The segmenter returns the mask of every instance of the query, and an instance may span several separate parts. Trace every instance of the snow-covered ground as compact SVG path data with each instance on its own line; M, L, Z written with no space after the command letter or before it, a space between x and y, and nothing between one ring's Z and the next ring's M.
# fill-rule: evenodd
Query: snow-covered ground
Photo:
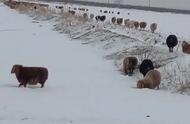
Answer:
M121 75L113 65L112 61L108 61L102 58L104 50L99 50L89 45L81 45L81 43L85 41L75 39L74 41L66 35L53 31L52 30L52 23L41 21L34 22L30 17L24 14L19 14L17 11L10 9L2 4L0 4L0 33L1 38L0 53L1 57L0 64L1 69L0 73L1 77L0 88L0 96L1 100L0 105L0 123L5 124L61 124L65 123L70 124L129 124L189 124L189 118L190 112L187 108L190 103L189 96L174 94L164 90L135 89L137 78ZM46 83L44 88L39 88L39 86L28 86L28 88L17 88L18 84L15 75L11 75L10 72L13 64L22 64L28 66L46 66L49 70L49 78ZM179 31L179 32L184 30L175 30L175 32ZM186 29L184 36L188 33ZM158 31L163 31L161 27ZM172 23L169 23L171 28Z

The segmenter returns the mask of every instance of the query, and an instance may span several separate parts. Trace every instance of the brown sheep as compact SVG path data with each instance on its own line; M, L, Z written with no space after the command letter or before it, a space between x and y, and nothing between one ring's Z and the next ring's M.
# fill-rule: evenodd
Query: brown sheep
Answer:
M159 87L161 79L161 75L159 71L157 70L151 70L145 75L144 79L139 80L137 83L137 88L146 88L155 89L157 87L158 90L159 88Z
M69 15L75 15L76 12L72 10L70 10L68 11Z
M126 57L123 61L123 68L126 75L127 73L130 77L133 73L133 70L136 68L138 61L136 57Z
M140 22L140 28L141 30L146 28L147 24L146 22Z
M152 23L150 26L151 32L154 33L157 28L157 24L156 23Z
M41 67L24 67L21 65L14 65L12 68L11 73L15 73L17 79L19 83L20 83L18 87L22 86L23 84L25 88L27 84L37 85L35 84L39 83L41 84L41 88L43 88L46 80L48 79L48 72L47 68Z
M116 20L118 25L122 25L123 21L123 18L117 18L117 20Z
M116 22L116 17L112 17L111 21L114 25Z
M138 21L134 21L134 25L135 29L138 29L140 24L139 23Z
M190 54L190 44L188 42L184 41L182 43L182 51L185 53Z

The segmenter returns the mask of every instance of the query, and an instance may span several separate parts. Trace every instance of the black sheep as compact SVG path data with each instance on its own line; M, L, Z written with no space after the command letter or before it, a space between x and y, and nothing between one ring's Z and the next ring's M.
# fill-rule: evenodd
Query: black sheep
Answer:
M147 72L154 69L153 63L150 59L147 59L143 60L139 68L140 73L144 74L142 75L145 76Z
M102 16L100 16L99 20L100 18L100 21L104 22L106 18L106 16L104 15Z
M104 22L106 18L106 16L105 15L101 16L97 15L99 16L96 16L95 18L97 22L100 21Z
M100 20L100 16L96 16L95 18L97 22Z
M14 65L12 68L11 73L15 73L17 79L20 84L19 83L19 87L23 85L24 85L25 88L27 84L36 85L38 83L42 84L41 85L41 87L42 89L44 85L46 80L48 79L48 72L47 68L41 67L24 67L21 65Z
M173 52L173 48L178 44L178 40L176 36L174 35L169 35L166 40L166 43L169 48L169 52Z

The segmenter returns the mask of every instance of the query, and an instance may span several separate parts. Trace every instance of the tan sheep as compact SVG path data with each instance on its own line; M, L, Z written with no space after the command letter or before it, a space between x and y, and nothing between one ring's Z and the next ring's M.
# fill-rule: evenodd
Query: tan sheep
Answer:
M182 51L185 53L190 54L190 44L188 42L184 41L182 43Z
M127 23L127 27L130 29L133 29L134 27L134 21L130 20L132 21L128 21Z
M156 23L152 23L150 26L151 32L154 33L157 28L157 24Z
M125 19L124 21L124 25L127 26L129 20L130 22L130 19Z
M157 87L158 90L159 88L159 87L161 79L161 75L159 71L157 70L151 70L145 75L144 79L139 80L137 83L137 88L146 88L155 89Z

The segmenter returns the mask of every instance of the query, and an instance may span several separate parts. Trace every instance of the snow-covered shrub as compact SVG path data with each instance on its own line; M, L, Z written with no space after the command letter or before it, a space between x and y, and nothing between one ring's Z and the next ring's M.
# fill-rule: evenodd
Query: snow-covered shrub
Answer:
M190 91L190 62L187 60L189 59L183 60L179 59L181 60L176 61L178 62L173 62L168 65L163 67L164 68L161 68L162 78L162 82L165 82L163 83L162 83L162 87L165 88L172 90L181 92L181 93L185 92Z

